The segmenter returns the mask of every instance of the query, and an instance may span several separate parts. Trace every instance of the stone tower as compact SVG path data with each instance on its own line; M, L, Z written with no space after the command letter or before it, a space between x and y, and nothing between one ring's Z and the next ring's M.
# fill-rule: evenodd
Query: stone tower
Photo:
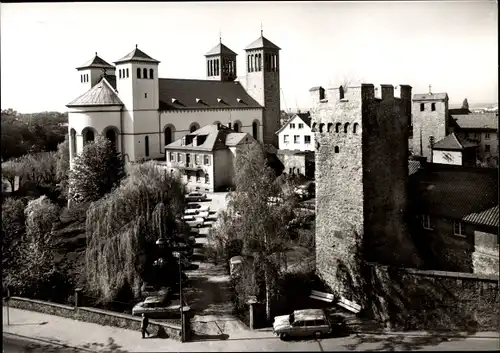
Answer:
M416 155L425 156L430 163L431 154L430 137L436 142L442 139L450 133L448 123L448 97L447 93L429 93L425 94L415 94L413 98L412 116L413 124L413 151Z
M207 75L207 79L223 81L233 81L237 78L236 63L236 56L237 54L227 47L220 41L220 43L212 49L206 54L205 53L207 67L206 69Z
M365 250L363 259L388 264L408 264L413 250L406 226L408 163L408 124L411 112L411 86L400 85L400 98L395 98L393 85L382 85L381 98L375 98L374 85L363 84L358 87L338 88L325 90L321 87L311 88L312 108L311 115L316 141L316 273L338 294L346 295L347 289L341 278L341 273L353 258L353 245L358 234Z
M264 107L263 122L263 140L265 144L271 144L278 148L278 139L275 133L280 128L280 87L279 64L279 52L280 48L264 37L261 30L261 36L245 49L247 58L246 89L249 94L260 104Z
M92 88L101 78L104 72L108 75L115 75L115 67L110 64L98 56L96 52L94 57L90 60L84 64L76 68L80 77L79 76L80 84L80 93L82 94Z

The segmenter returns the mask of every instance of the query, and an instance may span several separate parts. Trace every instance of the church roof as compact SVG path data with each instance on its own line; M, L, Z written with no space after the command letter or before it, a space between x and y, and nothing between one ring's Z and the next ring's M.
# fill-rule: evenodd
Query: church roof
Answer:
M280 48L266 38L261 35L260 37L245 48L245 50L261 49L262 48L280 50L282 49Z
M119 106L123 105L115 90L107 80L106 78L102 78L100 82L95 85L89 90L68 104L67 103L67 107L73 107L96 106Z
M205 56L222 55L238 55L230 49L228 47L221 43L219 43L219 44L206 53Z
M112 69L116 68L101 58L96 53L95 56L84 64L75 69L80 70L90 68Z
M463 150L470 147L478 147L477 143L475 143L459 136L454 133L451 133L444 138L434 144L433 149L444 150Z
M453 113L452 117L456 122L460 129L481 130L498 130L499 121L498 120L498 113L472 113L460 115L454 114Z
M430 100L428 101L435 100L448 100L448 96L447 93L428 93L424 94L416 94L413 96L413 100L421 101L425 101Z
M191 133L190 133L166 146L165 149L176 150L191 150L210 151L229 148L227 147L235 147L243 142L246 143L255 140L248 133L236 132L223 125L218 126L217 124L210 124L203 127ZM196 145L193 144L194 140L194 136L198 139Z
M160 62L152 58L148 55L139 49L137 47L131 52L126 55L122 58L117 61L115 61L115 64L129 62L133 61L134 62L145 62L154 63L158 63Z
M261 108L263 107L250 96L239 82L233 82L210 80L182 79L163 79L159 78L159 90L160 110L199 109L250 108Z

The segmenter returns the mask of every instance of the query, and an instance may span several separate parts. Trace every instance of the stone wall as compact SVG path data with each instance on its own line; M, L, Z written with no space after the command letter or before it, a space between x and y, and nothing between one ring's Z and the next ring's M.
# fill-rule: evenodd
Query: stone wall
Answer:
M43 301L18 297L11 297L8 303L10 307L39 312L47 314L60 316L76 320L94 323L102 325L111 326L132 330L140 331L141 322L141 318L130 315L111 312L109 311L85 307L75 307L47 302ZM150 333L157 332L160 337L167 337L177 340L181 340L181 326L173 324L154 321L151 319L149 323Z
M499 276L499 250L498 233L495 232L494 228L488 231L484 230L474 230L474 251L472 255L472 260L473 272L477 274L492 275Z
M471 332L498 329L500 312L498 276L486 276L464 273L437 271L425 271L410 269L398 269L376 264L368 264L368 286L371 293L368 308L377 320L385 322L386 326L396 329L421 330L442 330L465 331Z

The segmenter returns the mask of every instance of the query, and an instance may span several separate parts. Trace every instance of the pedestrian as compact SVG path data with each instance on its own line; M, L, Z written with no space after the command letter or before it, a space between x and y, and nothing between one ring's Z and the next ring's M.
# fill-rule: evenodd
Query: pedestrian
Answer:
M147 330L147 329L149 322L148 318L146 316L144 312L142 315L141 328L142 338L145 338L145 334L146 332L149 338L150 334Z

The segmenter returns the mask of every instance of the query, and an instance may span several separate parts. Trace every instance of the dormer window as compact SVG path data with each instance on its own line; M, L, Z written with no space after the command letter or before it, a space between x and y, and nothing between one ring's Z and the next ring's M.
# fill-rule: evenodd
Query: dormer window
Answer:
M179 102L176 98L172 98L171 100L174 105L176 103L179 104Z
M243 100L241 98L237 98L237 102L239 103L243 103Z
M186 144L186 138L184 137L182 137L181 142L181 146L185 146Z
M197 136L195 136L192 141L193 146L195 146L196 148L197 144Z

